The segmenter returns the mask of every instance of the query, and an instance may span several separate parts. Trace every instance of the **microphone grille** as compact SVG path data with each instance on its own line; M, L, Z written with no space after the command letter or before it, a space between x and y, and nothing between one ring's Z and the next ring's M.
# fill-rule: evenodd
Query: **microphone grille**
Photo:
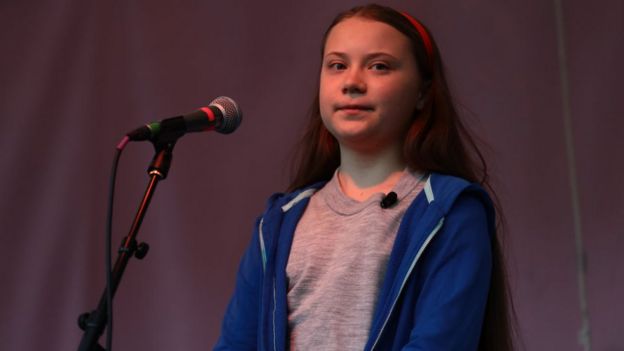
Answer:
M221 96L214 99L209 105L214 106L220 109L223 115L223 119L220 124L215 130L220 133L225 134L231 133L237 129L240 124L242 120L242 111L235 101L227 96Z

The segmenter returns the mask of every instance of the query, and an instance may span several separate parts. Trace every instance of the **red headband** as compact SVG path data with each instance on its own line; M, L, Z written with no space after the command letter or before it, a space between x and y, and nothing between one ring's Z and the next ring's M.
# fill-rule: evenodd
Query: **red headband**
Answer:
M416 29L419 33L426 49L426 50L430 65L433 63L433 48L432 43L430 37L425 28L420 22L410 15L405 12L402 12L402 15L408 19Z

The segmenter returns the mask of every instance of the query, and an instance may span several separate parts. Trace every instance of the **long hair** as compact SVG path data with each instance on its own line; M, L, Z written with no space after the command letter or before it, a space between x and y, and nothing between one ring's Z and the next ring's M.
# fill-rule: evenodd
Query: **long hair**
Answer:
M353 8L338 15L324 33L321 52L321 60L324 54L324 46L331 29L343 20L354 17L360 17L388 24L404 34L411 41L411 49L417 63L423 81L424 105L414 113L403 143L403 156L409 168L429 172L437 172L457 176L484 186L494 198L498 219L497 223L502 223L502 214L489 180L487 165L474 137L462 122L455 106L445 77L443 63L437 46L428 29L417 21L413 18L388 7L372 4ZM302 139L299 143L293 168L294 176L288 189L291 191L316 182L329 180L340 163L340 153L337 141L324 126L320 114L318 89L309 114L309 120ZM513 328L514 312L508 286L503 252L498 237L501 232L501 227L497 225L497 234L492 237L492 249L493 265L490 289L487 302L479 349L485 351L495 350L500 351L513 350L514 332ZM428 37L423 40L423 34Z

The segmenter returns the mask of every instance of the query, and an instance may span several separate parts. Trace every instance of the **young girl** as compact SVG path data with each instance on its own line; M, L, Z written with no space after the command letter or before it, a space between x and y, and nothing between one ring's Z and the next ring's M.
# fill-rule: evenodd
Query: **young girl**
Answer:
M300 152L300 162L288 193L271 196L265 213L258 219L252 241L241 262L235 290L225 316L216 350L510 350L512 346L508 324L506 286L502 259L496 235L495 216L491 200L481 185L488 185L485 163L454 109L438 50L428 30L414 18L383 6L369 5L341 13L325 32L319 90Z

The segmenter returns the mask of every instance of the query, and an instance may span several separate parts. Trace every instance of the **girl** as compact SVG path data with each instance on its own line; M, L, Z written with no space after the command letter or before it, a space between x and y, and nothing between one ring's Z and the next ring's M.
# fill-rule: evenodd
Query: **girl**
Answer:
M277 194L270 198L266 211L258 220L252 242L241 261L234 295L226 313L216 350L508 350L512 348L507 311L507 293L501 254L496 236L495 215L490 197L479 184L488 186L485 162L456 113L445 79L438 50L428 30L413 17L379 5L357 7L338 15L325 34L319 88L309 125L300 147L299 163L288 194Z

